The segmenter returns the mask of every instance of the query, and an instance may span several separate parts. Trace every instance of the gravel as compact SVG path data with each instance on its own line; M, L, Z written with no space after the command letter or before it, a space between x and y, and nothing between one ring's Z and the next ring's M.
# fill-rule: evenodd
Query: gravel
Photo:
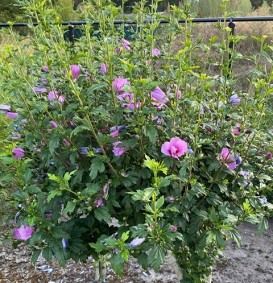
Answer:
M213 283L273 283L273 240L272 236L273 228L273 219L269 220L269 228L262 236L258 236L256 232L256 227L247 223L242 224L239 229L242 236L242 243L240 248L230 242L224 252L224 255L213 269ZM30 263L31 254L27 247L22 243L17 249L13 249L10 245L4 245L0 240L0 283L57 283L94 282L94 275L93 260L90 258L87 263L76 263L72 261L68 262L65 268L60 267L53 261L49 263L45 262L43 258L39 258L35 265ZM177 275L175 272L175 262L170 255L158 274L151 270L143 270L134 259L131 259L126 267L124 277L119 279L109 268L106 283L178 283Z

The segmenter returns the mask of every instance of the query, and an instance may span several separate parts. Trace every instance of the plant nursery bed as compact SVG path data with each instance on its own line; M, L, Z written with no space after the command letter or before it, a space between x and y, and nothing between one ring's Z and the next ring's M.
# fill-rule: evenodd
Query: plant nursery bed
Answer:
M241 248L238 248L234 243L229 243L223 254L223 258L219 259L217 264L213 270L213 283L273 283L273 219L269 220L269 229L261 236L257 235L255 226L245 223L239 227L242 238ZM86 263L76 263L72 261L68 262L65 268L59 267L55 261L47 263L41 257L35 265L30 263L31 253L25 245L21 244L17 249L13 249L10 245L4 245L0 242L0 283L55 283L94 282L94 271L92 258ZM109 268L106 282L111 283L153 283L174 283L178 282L177 276L175 272L175 264L172 257L168 257L160 272L157 273L152 270L143 270L134 259L131 259L125 269L124 277L118 278Z

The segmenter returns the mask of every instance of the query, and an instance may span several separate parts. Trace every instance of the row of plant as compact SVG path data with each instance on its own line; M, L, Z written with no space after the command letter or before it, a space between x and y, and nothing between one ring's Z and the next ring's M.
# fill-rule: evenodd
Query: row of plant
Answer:
M158 0L154 0L147 14L144 1L139 1L134 8L134 17L137 22L132 41L124 39L124 25L114 26L114 20L123 12L108 1L98 1L95 8L101 12L95 15L87 12L83 15L88 24L83 27L83 36L73 44L63 39L63 31L55 12L37 0L21 2L31 18L36 18L40 25L32 27L32 35L27 44L5 48L5 59L1 63L1 90L10 100L1 105L0 114L13 125L8 129L17 139L13 148L9 148L8 158L3 172L12 172L16 167L10 197L15 206L13 238L15 242L26 241L33 251L32 261L36 261L40 254L48 261L55 257L62 266L69 259L84 261L91 255L99 262L108 256L115 272L120 275L130 256L136 257L143 267L159 269L169 250L173 253L183 274L182 282L203 282L211 272L211 268L229 238L239 243L240 237L236 227L244 220L258 225L260 232L265 231L272 206L267 200L265 192L272 188L272 133L266 117L272 92L272 70L261 64L261 59L270 61L272 48L259 38L261 53L248 57L255 65L251 78L249 91L236 88L236 80L231 72L229 57L238 63L244 56L229 48L230 41L239 42L243 37L231 36L225 25L221 26L222 38L213 37L208 43L193 40L189 5L180 8L173 6L164 33L157 33L161 16L157 11ZM212 76L206 72L212 52L217 54L219 73ZM92 22L99 22L99 29L94 33ZM182 19L187 20L184 26L177 22ZM152 22L145 22L148 16Z

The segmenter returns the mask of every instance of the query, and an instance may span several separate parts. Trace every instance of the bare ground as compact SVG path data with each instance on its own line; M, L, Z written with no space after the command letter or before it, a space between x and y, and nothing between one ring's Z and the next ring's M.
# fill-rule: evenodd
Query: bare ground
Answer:
M246 223L240 226L240 230L242 237L242 244L240 248L231 243L229 244L224 252L224 258L219 259L217 266L213 270L213 283L273 283L273 240L272 236L273 228L273 221L271 218L269 228L264 235L258 237L255 226ZM94 282L94 271L92 259L87 264L75 263L70 261L65 268L59 268L55 262L48 264L41 258L34 266L30 262L30 251L22 244L18 249L14 250L8 245L3 245L0 240L0 283L55 283ZM139 267L135 261L131 260L127 267L123 278L117 278L109 269L107 281L109 283L178 283L177 276L174 271L174 264L172 258L168 258L166 263L162 268L160 273L156 273L152 270L145 271Z

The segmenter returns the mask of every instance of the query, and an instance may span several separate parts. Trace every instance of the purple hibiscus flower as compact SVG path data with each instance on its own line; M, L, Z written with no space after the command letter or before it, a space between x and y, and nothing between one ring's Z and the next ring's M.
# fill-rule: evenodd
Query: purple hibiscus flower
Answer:
M85 155L88 153L89 149L88 147L82 147L78 149L80 154Z
M43 87L35 87L32 89L36 92L41 93L46 93L47 91L47 89Z
M25 153L23 149L18 147L16 147L12 149L12 151L14 154L14 158L19 159L23 158L25 155Z
M221 157L223 160L225 164L229 170L234 170L242 161L240 156L239 155L235 156L236 155L231 154L230 150L227 148L223 148L221 152Z
M151 93L151 99L154 101L151 103L159 108L162 108L163 105L169 102L169 99L167 98L165 93L157 86Z
M125 39L121 39L120 42L122 46L126 51L130 51L131 50L130 43L129 41Z
M54 128L57 128L58 126L58 124L54 121L50 121L50 125Z
M145 238L138 238L138 237L134 239L128 244L130 248L133 248L140 245L141 244L145 241Z
M100 66L100 71L102 74L106 74L107 72L107 65L104 63L103 62Z
M11 111L11 106L7 105L0 105L0 111Z
M81 73L81 67L78 65L70 65L71 75L74 81L76 81L80 75Z
M21 224L20 228L14 230L13 233L14 238L18 240L23 240L25 241L29 239L32 235L35 230L35 228L30 226L26 226L26 227L22 225Z
M123 92L123 87L126 85L130 85L130 82L126 79L122 77L117 77L119 78L116 78L112 84L112 87L117 93L122 94Z
M113 144L113 152L115 156L120 156L124 154L125 150L125 148L119 146L120 143L121 145L121 142L119 141L115 142Z
M160 55L161 53L159 49L155 48L152 50L152 56L155 57L161 56Z
M272 159L272 153L270 152L268 152L265 157L266 160L268 160Z
M55 91L50 91L48 94L48 99L51 100L55 100L57 96L57 92Z
M241 100L238 95L238 94L234 93L230 98L229 101L232 105L236 105L241 102L239 101Z
M111 137L115 137L119 136L120 131L122 131L126 129L126 126L125 125L121 125L119 126L115 126L110 128L110 135Z
M7 111L6 113L5 111L5 116L9 118L14 119L18 118L19 114L15 112L11 112Z
M96 209L97 208L104 205L103 199L101 198L99 198L95 204Z
M186 142L178 137L174 137L168 142L166 142L162 145L161 150L162 153L168 156L172 156L172 157L177 159L183 155L188 151L188 147Z

